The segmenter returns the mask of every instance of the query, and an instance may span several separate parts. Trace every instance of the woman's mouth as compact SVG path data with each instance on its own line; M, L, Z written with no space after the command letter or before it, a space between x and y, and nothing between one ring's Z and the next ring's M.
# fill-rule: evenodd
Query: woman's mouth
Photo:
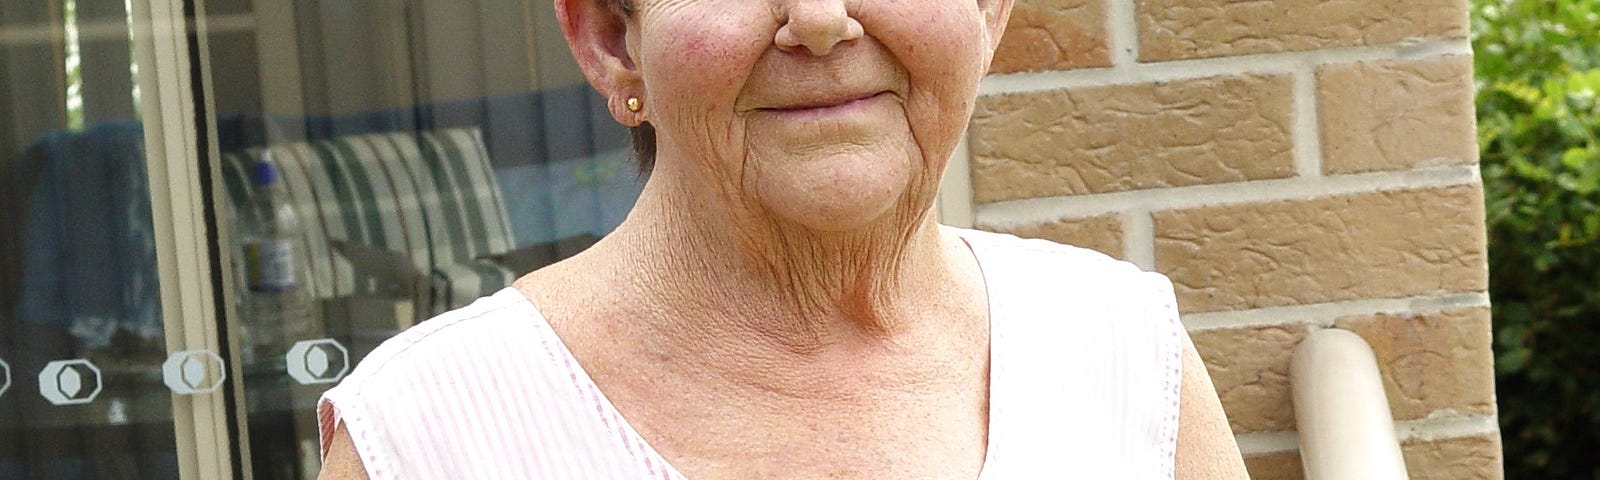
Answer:
M789 117L822 117L838 115L845 115L856 111L863 110L878 102L888 100L892 94L888 91L880 91L862 95L851 95L787 105L779 107L763 108L758 110Z

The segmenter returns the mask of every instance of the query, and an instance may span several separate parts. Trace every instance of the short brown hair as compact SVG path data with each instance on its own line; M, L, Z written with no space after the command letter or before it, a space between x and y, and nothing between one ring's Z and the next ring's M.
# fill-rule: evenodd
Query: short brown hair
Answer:
M653 126L646 121L637 126L630 128L635 159L638 163L640 173L649 173L653 168L656 151L656 134Z

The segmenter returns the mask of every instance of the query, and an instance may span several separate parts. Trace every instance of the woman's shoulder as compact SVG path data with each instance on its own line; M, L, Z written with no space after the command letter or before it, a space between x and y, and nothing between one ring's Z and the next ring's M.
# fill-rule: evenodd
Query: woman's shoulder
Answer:
M526 381L529 376L555 375L553 357L538 352L562 348L542 335L537 310L514 289L505 289L459 309L448 312L416 325L383 342L366 355L340 383L322 395L318 410L338 410L327 414L342 414L359 411L374 416L407 417L445 408L461 402L463 396L479 395L487 387L513 385L522 390L540 383ZM516 395L528 392L502 392Z
M612 463L618 449L582 450L585 445L608 445L618 420L595 413L605 403L534 305L516 289L508 288L460 309L443 314L406 330L373 350L341 384L325 392L318 406L319 426L325 450L340 425L346 427L367 470L392 472L387 478L536 478L537 464L586 455Z
M341 425L347 425L353 436L358 434L358 446L372 448L389 442L367 439L385 439L411 436L409 432L488 384L492 384L495 377L529 363L506 344L505 339L527 336L529 319L516 302L517 291L508 290L480 299L468 306L445 313L409 328L383 342L362 358L352 371L335 386L323 393L318 403L319 426L325 449L333 432ZM391 456L369 452L382 458ZM366 461L379 461L374 456Z
M492 348L501 340L513 337L527 338L534 333L538 312L517 290L508 288L477 300L467 306L447 312L411 327L384 341L364 357L352 373L340 385L359 388L367 384L389 380L398 375L417 375L419 370L448 369L463 361L482 361L484 356L509 354L517 350Z

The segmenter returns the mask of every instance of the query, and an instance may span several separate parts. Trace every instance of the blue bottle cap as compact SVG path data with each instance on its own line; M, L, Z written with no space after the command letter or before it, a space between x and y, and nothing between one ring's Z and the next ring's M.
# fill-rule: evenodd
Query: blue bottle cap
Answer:
M264 160L260 160L253 164L250 177L252 184L256 186L266 186L274 184L277 180L278 176L278 171L275 166L270 161Z

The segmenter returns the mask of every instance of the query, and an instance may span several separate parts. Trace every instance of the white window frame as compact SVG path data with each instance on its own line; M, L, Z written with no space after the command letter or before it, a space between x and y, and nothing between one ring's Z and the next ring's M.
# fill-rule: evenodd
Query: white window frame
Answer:
M220 353L217 304L218 286L213 284L213 253L227 263L226 248L214 253L208 233L208 222L200 168L212 168L201 161L196 113L209 106L195 104L196 79L192 79L188 22L185 17L183 0L131 0L133 56L139 70L140 105L163 317L168 353L201 349ZM235 469L230 453L236 439L229 435L226 396L222 391L192 396L172 395L172 405L180 479L234 478ZM229 375L235 398L244 398L237 358L228 358ZM248 447L239 446L244 465L248 465ZM195 31L204 31L204 15L197 14L200 23ZM213 146L210 158L216 158L214 138L205 144ZM231 280L223 275L224 289Z

